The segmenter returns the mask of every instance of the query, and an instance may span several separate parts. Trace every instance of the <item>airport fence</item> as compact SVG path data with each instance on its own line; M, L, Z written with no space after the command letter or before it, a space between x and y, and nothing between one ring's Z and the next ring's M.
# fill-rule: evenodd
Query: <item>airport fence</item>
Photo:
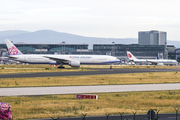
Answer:
M147 114L135 114L138 112L134 111L133 110L131 115L125 115L124 112L119 112L119 115L112 115L108 113L105 114L105 116L87 116L87 113L82 113L82 116L81 117L69 118L51 118L54 120L179 120L180 117L178 115L179 108L175 108L174 107L175 113L163 114L159 114L160 110L154 109L155 110L151 109L148 112L147 110Z

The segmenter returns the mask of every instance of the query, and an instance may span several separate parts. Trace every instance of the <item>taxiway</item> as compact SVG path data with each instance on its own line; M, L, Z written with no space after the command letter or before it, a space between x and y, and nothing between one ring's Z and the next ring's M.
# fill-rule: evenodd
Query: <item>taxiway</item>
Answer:
M34 87L16 88L0 88L0 96L14 96L31 95L47 95L64 94L76 94L91 93L95 94L96 93L102 93L119 92L126 92L143 91L150 91L167 90L179 90L180 88L180 83L171 83L167 84L143 84L125 85L103 85L85 86L72 86L48 87Z
M8 74L0 74L0 78L20 78L37 77L50 77L67 76L73 76L88 75L92 75L109 74L117 74L132 73L136 73L153 72L167 72L180 71L180 69L88 69L90 70L94 70L92 71L80 71L64 72L51 72L35 73L24 73Z

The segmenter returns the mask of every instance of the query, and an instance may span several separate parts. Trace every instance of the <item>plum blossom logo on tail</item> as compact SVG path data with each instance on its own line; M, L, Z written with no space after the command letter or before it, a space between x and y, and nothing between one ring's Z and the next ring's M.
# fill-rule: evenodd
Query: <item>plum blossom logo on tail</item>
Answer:
M132 58L132 55L130 54L128 54L129 58Z
M12 46L12 47L8 49L11 55L16 55L18 53L18 49L14 46Z

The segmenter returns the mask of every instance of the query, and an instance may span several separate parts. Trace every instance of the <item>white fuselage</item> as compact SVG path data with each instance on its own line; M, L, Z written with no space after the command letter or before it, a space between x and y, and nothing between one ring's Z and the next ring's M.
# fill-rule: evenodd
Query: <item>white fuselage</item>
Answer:
M104 55L51 55L43 54L45 55L39 54L41 55L36 54L34 55L13 55L9 57L11 58L15 58L13 59L24 63L35 64L58 64L62 63L65 64L69 64L70 61L79 61L81 65L82 64L111 64L115 63L120 62L116 57ZM54 59L50 59L50 58L54 58ZM54 60L56 59L57 57L57 60Z
M178 62L176 60L164 59L136 59L132 61L136 62L134 63L148 64L154 64L163 63L165 65L176 65Z
M134 59L136 60L131 60L134 61L135 63L144 64L150 64L149 61L148 63L146 59Z
M161 63L165 65L177 65L179 63L175 60L165 59L151 60L150 59L146 61L149 61L147 62L156 63Z

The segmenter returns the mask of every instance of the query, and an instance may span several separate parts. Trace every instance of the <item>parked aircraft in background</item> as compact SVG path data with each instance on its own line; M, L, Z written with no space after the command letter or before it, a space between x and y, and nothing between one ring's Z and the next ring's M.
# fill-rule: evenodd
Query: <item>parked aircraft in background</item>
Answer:
M162 65L176 65L179 63L175 60L167 59L138 59L129 51L127 51L127 55L130 61L132 61L136 63L143 64L147 64Z
M149 61L148 63L146 59L137 59L131 52L127 51L127 55L129 60L134 62L136 64L143 64L147 65L150 64Z
M56 55L38 54L22 54L20 50L16 48L12 42L8 40L5 40L8 50L10 54L8 57L11 59L24 63L35 64L54 64L61 65L57 68L65 68L62 66L67 64L71 66L72 67L80 67L81 64L92 65L111 65L111 68L113 64L120 62L121 61L117 58L112 56L102 55Z

